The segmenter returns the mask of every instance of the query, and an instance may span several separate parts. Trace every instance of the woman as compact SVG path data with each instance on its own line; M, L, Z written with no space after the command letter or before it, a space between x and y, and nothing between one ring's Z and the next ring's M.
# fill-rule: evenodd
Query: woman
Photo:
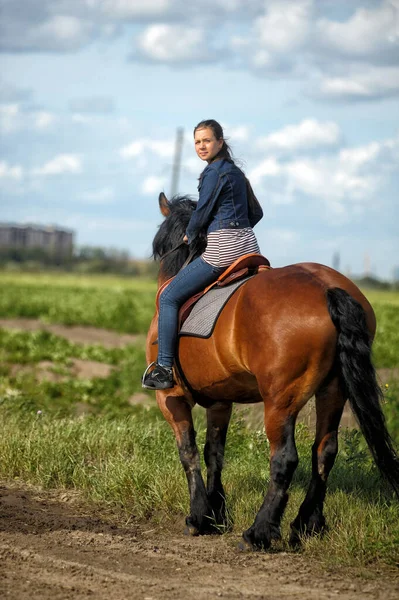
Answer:
M219 123L213 120L200 121L194 130L194 139L196 152L200 159L208 163L199 180L199 201L189 223L183 240L190 245L200 232L207 229L207 246L205 252L178 273L160 296L158 328L158 359L149 373L147 369L142 382L144 388L157 390L171 388L174 384L172 371L177 334L178 314L180 306L189 298L215 281L224 270L242 255L260 250L252 228L263 217L263 212L244 173L235 165L230 149L223 136L223 130Z

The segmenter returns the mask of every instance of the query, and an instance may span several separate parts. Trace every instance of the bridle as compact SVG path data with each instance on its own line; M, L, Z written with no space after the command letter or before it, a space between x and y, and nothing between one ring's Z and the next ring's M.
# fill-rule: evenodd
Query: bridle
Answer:
M164 260L165 258L177 250L177 249L186 244L186 242L182 241L181 242L165 253L160 257L160 261ZM194 248L193 247L190 251L188 256L186 260L182 266L179 271L186 267L192 260L194 256L195 252Z

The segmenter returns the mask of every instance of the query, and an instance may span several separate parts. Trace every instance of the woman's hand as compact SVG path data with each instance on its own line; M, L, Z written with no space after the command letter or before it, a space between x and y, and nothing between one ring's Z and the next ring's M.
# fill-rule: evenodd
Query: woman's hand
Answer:
M188 244L188 239L187 235L184 235L183 240L184 243Z

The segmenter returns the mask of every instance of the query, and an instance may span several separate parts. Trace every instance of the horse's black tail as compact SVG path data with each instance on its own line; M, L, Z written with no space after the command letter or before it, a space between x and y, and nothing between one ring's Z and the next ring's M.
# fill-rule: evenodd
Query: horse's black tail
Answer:
M382 392L377 380L375 371L371 358L371 337L367 326L365 312L360 304L349 295L345 290L338 288L331 288L326 291L329 314L338 332L337 351L337 357L343 388L379 470L391 484L399 498L399 458L395 451L392 439L387 429L384 415L381 408Z

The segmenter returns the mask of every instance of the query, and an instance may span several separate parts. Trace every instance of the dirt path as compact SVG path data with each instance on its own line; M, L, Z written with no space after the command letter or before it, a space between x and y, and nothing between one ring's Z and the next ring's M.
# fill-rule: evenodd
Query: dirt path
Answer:
M324 600L336 598L343 600L395 600L399 595L399 578L393 573L373 571L372 579L365 579L338 572L323 572L297 554L279 553L272 554L258 553L243 554L236 551L237 534L220 537L188 538L181 535L182 523L177 524L174 531L139 523L117 523L102 517L80 503L78 498L70 493L43 492L36 488L4 483L0 485L0 588L5 598L16 600L78 600L87 598L121 600L140 599L147 600L204 599L217 598L263 600Z
M145 335L128 334L124 334L108 330L86 326L68 326L56 324L50 324L44 323L38 319L15 318L13 319L0 319L0 327L11 329L17 329L25 331L33 331L46 330L56 335L64 337L73 343L90 344L100 344L106 348L122 347L128 344L135 343L140 340L145 340Z

